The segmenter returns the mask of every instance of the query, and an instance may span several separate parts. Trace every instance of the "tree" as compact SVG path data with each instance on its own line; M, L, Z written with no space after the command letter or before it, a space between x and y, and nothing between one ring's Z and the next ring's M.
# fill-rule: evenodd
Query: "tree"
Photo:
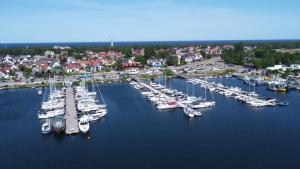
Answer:
M147 63L147 59L146 61L145 57L138 55L139 56L135 56L135 61L140 63L144 65L148 64Z
M205 51L201 50L200 53L202 57L206 59L207 56Z
M123 65L123 61L120 59L118 59L115 63L113 67L115 67L113 68L117 70L120 71L124 70Z
M168 76L173 76L174 75L173 71L169 69L165 69L164 72L165 75Z
M125 58L131 58L132 56L132 52L131 48L125 48L124 50Z
M226 63L230 63L234 64L241 65L244 63L244 58L246 54L244 50L244 45L241 43L239 43L234 46L234 49L229 49L225 50L223 56L222 56L224 60Z
M32 69L30 68L25 67L23 71L23 73L26 79L27 78L28 79L32 74Z
M145 59L148 59L155 56L155 51L154 47L149 47L151 46L145 48Z
M174 56L168 56L166 59L166 63L168 66L172 66L177 65L177 58L178 60L177 56L172 55Z

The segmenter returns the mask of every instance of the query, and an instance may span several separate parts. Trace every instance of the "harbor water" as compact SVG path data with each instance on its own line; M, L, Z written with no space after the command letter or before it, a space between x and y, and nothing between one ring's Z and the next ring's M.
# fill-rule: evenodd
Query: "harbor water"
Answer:
M285 94L269 91L264 86L256 87L256 92L263 96L275 98L281 101L288 101L290 106L282 107L273 107L255 108L219 94L207 92L207 98L216 101L216 106L209 109L202 110L203 116L191 119L186 117L181 109L170 111L159 111L138 91L128 84L122 83L99 85L105 101L108 107L108 114L102 121L91 124L89 135L79 135L68 136L49 134L51 135L41 135L41 124L37 119L37 114L40 108L43 97L37 94L37 89L0 90L0 125L1 129L0 136L0 158L1 168L6 169L12 168L17 169L51 169L55 168L64 169L76 169L83 168L87 169L102 168L108 169L123 168L137 169L144 168L154 169L177 168L187 168L191 169L206 168L220 169L227 168L244 168L251 169L262 168L266 169L270 168L300 168L299 156L300 152L300 91L291 91ZM209 80L219 82L228 86L236 86L248 91L250 87L239 80L222 78ZM181 79L166 80L168 86L187 93L187 83ZM188 91L190 95L200 96L204 97L205 91L199 86L189 84ZM163 79L155 81L165 83Z

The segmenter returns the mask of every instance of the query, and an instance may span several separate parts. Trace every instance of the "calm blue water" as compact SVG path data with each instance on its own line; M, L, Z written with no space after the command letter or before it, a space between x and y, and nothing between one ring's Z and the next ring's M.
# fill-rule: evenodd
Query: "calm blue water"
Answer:
M183 45L200 45L221 44L234 44L242 42L245 43L258 43L279 42L299 42L300 40L294 39L296 40L220 40L200 41L156 41L128 42L115 42L114 45L117 46L135 46L156 45L166 45L170 46ZM0 48L16 48L37 47L52 47L56 45L67 46L76 47L89 46L102 47L106 46L110 46L110 42L58 42L56 43L4 43L0 44Z
M216 94L208 93L208 97L216 100L216 105L213 109L204 110L202 118L187 119L180 109L169 112L160 112L137 91L128 84L107 84L99 86L108 105L109 113L106 119L93 124L90 133L91 140L79 135L66 137L60 137L52 135L43 136L40 131L40 124L36 117L36 113L39 109L42 97L38 96L35 89L29 89L0 91L0 151L0 163L2 169L11 168L24 169L83 168L87 169L98 168L112 169L121 168L139 169L144 168L154 169L165 168L211 168L215 169L232 168L300 168L300 115L299 111L300 93L296 91L292 91L285 95L281 95L267 90L263 87L256 88L259 93L277 98L281 100L289 100L291 106L285 107L254 109L247 105ZM216 79L225 84L242 87L248 89L247 85L237 79ZM186 92L186 84L183 80L175 79L171 82L171 86ZM196 86L194 94L198 96L204 96L204 91Z

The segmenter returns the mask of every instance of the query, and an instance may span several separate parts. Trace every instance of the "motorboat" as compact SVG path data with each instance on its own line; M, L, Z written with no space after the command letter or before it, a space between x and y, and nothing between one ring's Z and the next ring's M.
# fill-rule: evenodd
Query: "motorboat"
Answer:
M52 118L58 116L64 115L65 112L64 109L56 109L56 110L44 112L45 113L39 113L38 116L39 119L45 119Z
M171 109L175 109L177 106L177 105L176 101L168 101L170 102L162 103L158 104L157 108L161 110Z
M62 116L58 116L54 117L54 118L51 123L52 123L52 127L54 132L58 133L62 133L63 132L65 128L65 124L64 117Z
M47 119L42 125L41 131L42 129L42 134L49 134L52 130L51 123L50 119Z
M195 110L192 109L188 107L186 107L182 110L184 110L184 114L190 118L193 118L195 115Z
M37 94L40 95L42 95L43 94L41 90L39 90Z
M204 102L200 101L197 103L193 103L189 105L191 108L195 109L199 109L204 108L211 107L215 105L215 102L213 101L202 101Z
M90 127L89 120L88 121L88 116L87 115L83 115L79 120L79 128L80 132L85 133L87 133L89 131Z

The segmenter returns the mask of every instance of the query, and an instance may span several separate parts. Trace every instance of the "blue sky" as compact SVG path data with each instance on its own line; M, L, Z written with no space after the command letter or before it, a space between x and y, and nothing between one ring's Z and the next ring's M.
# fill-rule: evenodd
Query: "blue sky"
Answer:
M300 24L299 20L300 16L300 1L296 0L286 0L284 1L274 0L175 0L64 0L1 0L0 5L0 43L46 42L91 42L108 41L112 38L116 41L161 41L184 40L231 40L254 39L300 39Z

